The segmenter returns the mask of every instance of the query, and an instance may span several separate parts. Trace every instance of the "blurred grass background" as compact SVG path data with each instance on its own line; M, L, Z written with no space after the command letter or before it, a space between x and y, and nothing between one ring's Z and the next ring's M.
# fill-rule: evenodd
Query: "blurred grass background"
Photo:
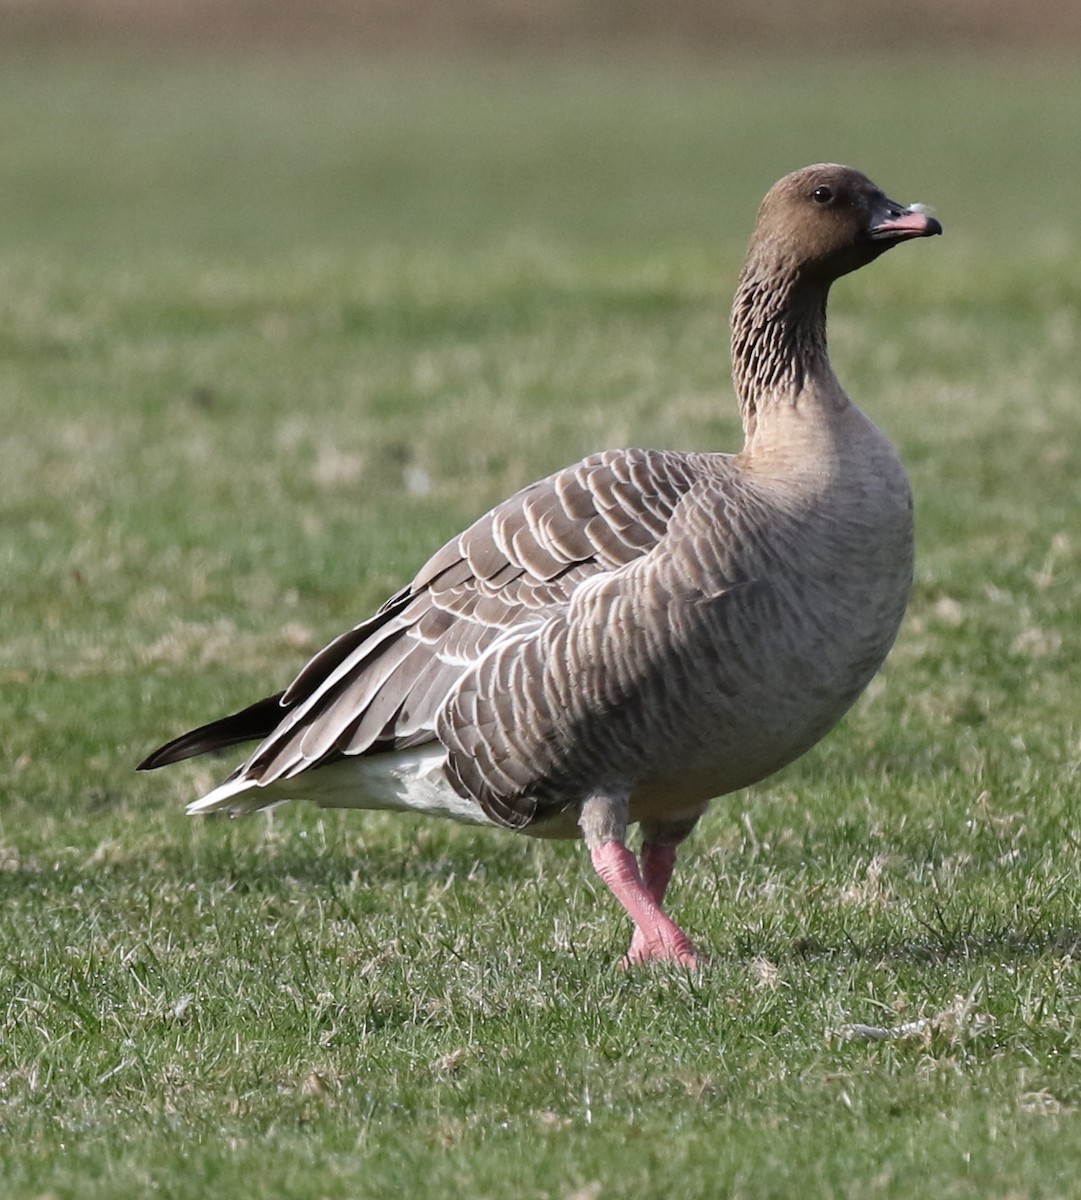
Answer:
M173 39L215 44L339 47L368 51L401 46L439 51L523 49L533 54L580 48L602 51L672 47L710 56L720 51L847 50L863 53L871 49L940 46L1020 48L1027 45L1063 49L1081 36L1081 10L1073 0L1029 0L1024 5L1005 0L909 0L903 5L876 0L857 5L835 0L808 5L795 0L673 0L661 6L644 0L599 0L587 5L558 0L314 0L299 6L286 0L248 0L224 4L207 0L0 0L0 17L13 32L50 38L73 36Z
M558 5L336 6L0 5L0 711L6 735L0 775L0 1179L9 1196L206 1195L528 1195L595 1200L611 1195L1069 1196L1078 1172L1078 685L1081 237L1080 87L1070 5L733 6ZM687 850L672 909L715 960L699 979L610 970L627 933L576 849L393 818L283 810L268 821L191 823L181 805L225 769L214 762L138 778L131 766L162 738L281 686L309 653L382 600L440 540L517 486L601 446L630 443L736 449L740 437L727 371L726 311L759 196L783 172L819 158L852 162L899 199L931 202L947 231L841 282L831 303L832 354L842 381L899 445L916 492L919 542L914 602L889 667L838 732L779 778L716 806ZM864 1045L838 1033L847 1021L892 1025L924 1017L919 1036Z

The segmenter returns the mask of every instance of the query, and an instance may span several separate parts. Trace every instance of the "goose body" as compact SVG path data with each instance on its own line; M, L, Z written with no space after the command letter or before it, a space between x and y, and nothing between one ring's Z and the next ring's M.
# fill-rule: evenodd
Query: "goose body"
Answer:
M825 341L825 304L830 283L900 241L941 232L933 218L889 201L864 175L834 164L818 164L783 178L764 199L732 311L733 370L746 437L740 454L609 449L517 492L444 546L377 613L331 643L308 663L285 691L168 743L139 765L146 769L249 740L260 744L224 782L189 807L190 812L250 812L293 797L332 807L411 810L548 837L585 837L594 865L636 925L627 961L663 958L694 964L692 944L660 908L678 846L713 799L762 779L803 754L837 723L872 678L894 642L907 602L912 570L912 504L904 469L886 438L848 398L830 368ZM625 844L631 822L644 830L640 865Z

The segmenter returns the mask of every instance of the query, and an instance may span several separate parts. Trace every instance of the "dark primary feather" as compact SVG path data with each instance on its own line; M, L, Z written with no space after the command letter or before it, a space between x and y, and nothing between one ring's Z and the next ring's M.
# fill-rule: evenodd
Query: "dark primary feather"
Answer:
M211 722L176 738L156 750L139 763L137 770L151 770L206 753L217 751L265 737L278 725L284 713L282 703L284 692L258 701L237 713Z

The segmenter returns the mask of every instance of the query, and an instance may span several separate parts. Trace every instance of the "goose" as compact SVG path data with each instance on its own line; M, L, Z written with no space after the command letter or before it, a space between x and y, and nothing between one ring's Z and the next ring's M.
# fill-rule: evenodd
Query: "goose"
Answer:
M144 758L142 771L255 740L255 749L224 781L188 806L189 813L248 813L294 798L330 807L411 811L548 838L583 838L594 869L631 919L633 932L623 965L660 960L692 968L702 961L690 939L662 908L678 849L714 798L745 788L799 758L836 724L874 676L895 640L909 596L913 557L912 500L905 472L889 441L845 394L826 355L826 302L831 283L902 242L942 233L923 205L902 206L853 168L823 162L788 174L769 190L761 204L731 313L733 378L745 439L740 453L630 449L598 452L513 494L443 546L378 611L316 653L284 690L179 737ZM626 843L630 824L641 826L639 856Z

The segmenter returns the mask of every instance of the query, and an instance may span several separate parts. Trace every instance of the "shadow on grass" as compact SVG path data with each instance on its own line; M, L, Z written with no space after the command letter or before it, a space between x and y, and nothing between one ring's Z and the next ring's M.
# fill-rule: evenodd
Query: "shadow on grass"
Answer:
M496 886L519 882L528 883L536 879L532 844L507 839L488 846L457 840L433 845L430 836L417 839L424 845L397 844L374 850L366 847L355 850L334 846L326 848L300 843L295 833L280 844L246 841L241 845L227 835L219 842L210 837L196 845L120 846L107 842L91 853L45 862L33 854L8 860L0 871L0 900L25 894L29 886L57 893L91 887L113 892L197 886L239 893L290 896L302 889L402 886L447 887L456 879L482 878Z
M1050 955L1054 957L1076 957L1081 950L1081 927L1054 924L1044 929L1000 926L981 929L969 924L963 929L933 929L927 926L925 935L897 934L875 934L862 941L847 930L839 940L827 941L812 935L794 939L785 953L778 953L777 961L796 959L826 961L841 960L891 965L899 963L937 965L960 962L1002 962L1037 959ZM753 961L763 953L763 947L741 937L737 946L738 957Z

